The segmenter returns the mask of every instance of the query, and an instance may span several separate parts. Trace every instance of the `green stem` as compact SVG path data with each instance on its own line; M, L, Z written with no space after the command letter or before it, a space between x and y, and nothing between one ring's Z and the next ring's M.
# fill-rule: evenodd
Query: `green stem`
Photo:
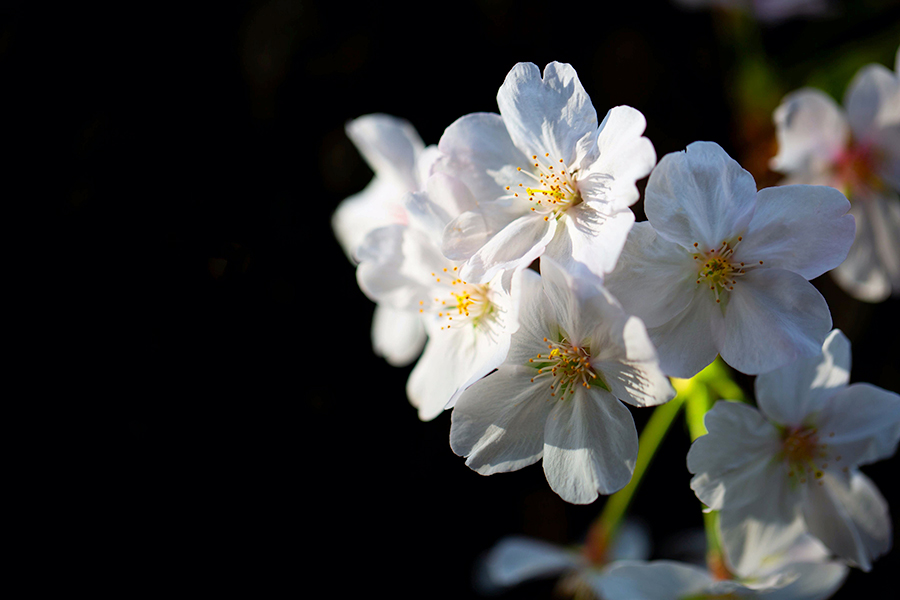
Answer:
M608 498L601 513L590 529L596 532L590 538L601 547L597 549L600 555L605 554L605 549L616 534L633 496L653 457L682 406L685 398L680 394L667 403L656 407L640 434L638 453L632 478L628 485Z

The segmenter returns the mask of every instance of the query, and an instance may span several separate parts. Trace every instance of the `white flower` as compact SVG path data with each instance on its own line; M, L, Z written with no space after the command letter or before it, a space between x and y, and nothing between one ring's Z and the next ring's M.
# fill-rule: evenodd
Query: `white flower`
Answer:
M440 172L428 179L425 191L406 195L405 210L408 217L406 224L395 224L377 229L368 235L359 250L358 282L362 290L381 306L423 319L428 333L428 342L408 381L407 395L423 420L433 419L446 408L452 407L455 396L467 386L496 368L506 357L511 333L517 328L516 310L521 274L500 273L487 283L469 284L459 277L459 263L445 259L439 248L441 233L451 217L475 204L464 184Z
M646 121L640 111L624 106L611 109L599 126L596 112L571 65L554 62L546 65L543 76L533 63L518 63L508 74L497 96L500 114L476 113L460 118L445 130L438 147L442 155L434 167L458 176L470 186L480 206L456 219L446 230L443 249L448 258L468 261L464 275L470 281L487 281L500 271L527 265L545 251L562 264L574 259L600 275L612 269L635 217L628 207L639 198L635 182L649 173L657 158L651 142L642 136Z
M532 579L561 577L559 588L577 594L580 590L591 589L591 575L597 573L603 565L615 560L645 560L650 554L650 537L646 529L638 522L630 520L623 524L610 547L597 555L589 532L585 545L576 548L564 547L544 541L524 536L509 536L499 541L488 553L480 565L478 587L487 593L493 593Z
M380 227L395 223L405 223L408 219L402 202L406 193L421 190L437 151L435 147L426 148L413 127L404 120L381 114L361 116L347 124L345 131L376 175L364 190L342 201L332 216L332 228L343 250L352 261L356 262L358 248L368 233ZM386 304L379 304L374 311L371 336L374 352L396 367L411 363L419 354L425 342L425 332L420 319L414 315L393 309Z
M720 579L708 570L693 565L667 560L645 562L623 561L611 564L600 574L592 577L593 589L606 600L736 600L742 598L764 598L768 600L823 600L829 597L843 584L848 572L847 567L835 561L828 561L826 552L812 540L802 538L789 553L769 557L765 571L734 579Z
M900 396L869 384L848 385L850 366L850 342L836 329L828 337L819 356L802 360L756 378L757 410L745 404L719 401L706 415L705 422L709 434L696 439L688 454L688 469L695 474L690 487L711 510L719 510L723 544L736 569L759 562L754 549L761 546L771 550L783 548L801 532L807 531L821 540L836 555L868 571L872 561L891 547L891 530L887 504L873 483L856 467L893 455L900 437Z
M651 175L645 193L645 208L649 222L634 225L615 271L606 278L607 287L630 313L642 318L658 351L662 368L669 375L688 379L721 355L725 362L741 372L755 374L776 368L799 357L816 354L833 323L825 299L808 281L841 263L853 239L854 219L846 214L850 204L839 192L829 187L801 185L768 188L757 192L754 178L716 144L696 141L684 151L665 155Z
M551 488L567 502L583 504L592 502L599 494L610 494L625 486L631 478L638 447L637 433L630 413L620 399L636 406L654 406L672 399L675 392L657 365L656 354L639 319L627 315L609 293L590 278L576 280L547 258L541 260L541 284L524 287L519 313L520 328L512 337L508 357L496 372L470 386L459 398L451 416L450 444L456 454L467 457L466 465L484 475L518 470L543 458L543 468Z
M374 172L374 177L365 189L341 202L332 217L332 224L335 235L347 255L355 261L358 246L369 232L379 227L394 223L403 223L407 220L402 201L406 193L421 190L436 154L433 148L426 149L417 132L407 121L383 114L370 114L350 121L346 126L346 133Z
M787 175L786 183L814 183L832 186L844 192L853 204L850 210L857 223L856 239L846 261L833 272L834 279L849 293L860 300L877 302L900 290L900 119L900 77L881 65L871 64L860 70L848 87L844 100L845 111L824 92L810 88L800 89L786 96L774 114L779 150L771 162L771 168Z

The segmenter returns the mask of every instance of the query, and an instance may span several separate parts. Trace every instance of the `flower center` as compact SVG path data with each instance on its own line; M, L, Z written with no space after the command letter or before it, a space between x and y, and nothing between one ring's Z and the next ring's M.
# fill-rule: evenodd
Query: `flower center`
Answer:
M738 278L745 274L746 272L763 264L761 260L753 264L749 264L733 260L734 251L743 238L739 235L734 242L723 241L720 246L705 252L697 252L693 254L693 258L698 264L697 284L706 284L714 294L718 304L721 300L720 293L733 290ZM699 250L699 242L692 245Z
M529 366L537 366L537 372L530 382L535 382L541 379L550 379L551 397L557 397L564 398L566 394L574 394L576 385L580 385L589 389L598 376L590 364L590 349L586 346L580 346L572 344L564 338L558 342L550 342L546 337L542 340L547 343L549 353L540 353L534 358L529 360Z
M578 190L574 173L568 171L563 159L555 159L546 152L543 157L532 155L533 169L525 170L518 168L518 172L533 180L533 182L520 182L512 186L506 186L506 190L511 192L514 198L526 198L532 204L530 210L544 216L545 222L552 218L559 218L571 207L581 203L582 199Z
M841 188L847 196L852 196L861 191L881 190L885 187L884 183L878 175L876 166L880 160L875 148L867 145L855 144L839 155L835 163L834 174L837 179L837 187Z
M829 467L829 462L838 463L841 459L841 455L832 455L828 448L828 444L820 440L818 428L808 426L785 428L782 433L782 450L781 454L788 472L788 476L792 482L807 483L810 477L819 480L824 476L824 471ZM835 433L831 432L827 436L832 437Z
M468 325L477 326L484 323L483 319L492 315L496 308L490 299L490 288L488 284L469 284L456 276L459 267L443 268L440 273L432 271L431 275L437 283L450 288L443 296L434 297L432 302L419 301L420 313L427 312L436 313L438 317L446 322L440 329L449 329L452 325L456 328Z

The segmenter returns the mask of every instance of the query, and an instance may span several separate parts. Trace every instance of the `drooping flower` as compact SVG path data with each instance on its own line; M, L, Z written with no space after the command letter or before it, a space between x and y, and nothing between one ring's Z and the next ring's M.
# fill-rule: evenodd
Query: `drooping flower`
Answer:
M459 119L446 129L438 145L441 155L434 168L456 175L468 183L480 205L456 218L445 231L443 251L450 258L467 262L463 275L470 281L489 281L497 272L527 265L546 251L558 263L579 262L598 275L611 271L635 217L628 207L639 199L635 182L649 173L657 158L651 142L642 136L646 123L642 113L625 105L611 109L598 127L597 114L574 69L568 64L554 62L547 65L542 76L535 64L519 63L509 72L497 96L500 113L473 113Z
M406 224L395 224L377 229L369 234L359 249L358 281L361 288L372 300L395 311L423 319L428 335L428 342L408 381L407 394L422 420L430 420L452 405L455 398L466 386L490 372L504 360L509 347L510 336L517 328L516 308L523 275L509 272L499 273L488 283L470 284L459 277L460 263L448 260L440 252L440 236L450 218L475 204L465 184L439 172L427 180L425 191L407 195L405 201Z
M709 434L696 439L688 454L688 469L695 475L690 484L700 500L713 510L719 510L723 544L732 563L740 570L748 563L759 563L754 549L763 546L774 552L785 547L801 533L808 532L822 541L834 554L865 570L891 546L891 530L887 504L872 481L860 472L858 467L893 455L900 439L900 395L865 383L849 384L850 342L836 329L827 338L819 356L804 359L757 377L755 384L758 410L745 404L720 401L704 417Z
M626 485L631 478L638 449L637 433L630 412L621 401L637 406L654 406L672 399L674 391L657 364L656 353L640 320L627 314L609 293L591 278L576 279L547 258L541 259L541 284L524 288L519 311L519 330L512 336L509 354L498 370L462 392L451 415L450 444L456 454L467 457L466 465L484 475L517 470L543 459L543 468L551 488L566 501L581 504L591 503L600 494L611 494Z
M787 175L786 183L812 183L832 186L842 191L852 203L850 211L857 223L856 237L846 261L831 273L839 285L855 298L873 302L881 301L900 289L900 137L900 76L881 65L871 64L861 69L849 85L844 100L845 111L828 95L818 89L804 88L787 95L774 113L779 150L771 162L772 169Z
M436 147L426 147L413 127L407 121L383 114L370 114L350 121L346 127L346 133L374 172L374 177L364 190L343 200L332 216L332 226L335 236L349 258L356 263L358 248L369 232L383 226L408 221L403 202L405 194L422 189L436 154ZM386 304L378 304L374 312L371 336L374 352L396 366L408 365L419 355L425 342L425 332L420 319L414 315L394 309Z
M645 208L649 222L635 224L614 272L606 278L606 286L629 311L643 320L658 351L662 368L669 375L689 379L720 355L727 364L742 372L754 374L771 370L798 358L816 354L833 323L824 297L807 281L837 266L845 257L853 239L854 219L846 214L850 203L836 190L823 186L799 185L769 188L757 191L754 178L716 144L696 141L681 152L665 155L651 175L645 193Z
M724 580L718 574L697 566L670 560L642 561L622 561L613 563L598 575L592 577L592 587L604 600L738 600L744 598L764 598L768 600L823 600L831 596L843 584L849 569L838 561L828 560L827 551L810 538L801 538L787 552L767 557L766 566L755 573Z
M477 587L487 593L493 593L519 584L529 580L560 577L558 589L581 599L591 588L591 576L608 563L619 560L644 560L649 557L651 544L649 533L639 521L629 520L623 523L611 546L598 553L590 531L584 544L580 546L564 547L531 537L515 535L501 539L487 554L480 565Z

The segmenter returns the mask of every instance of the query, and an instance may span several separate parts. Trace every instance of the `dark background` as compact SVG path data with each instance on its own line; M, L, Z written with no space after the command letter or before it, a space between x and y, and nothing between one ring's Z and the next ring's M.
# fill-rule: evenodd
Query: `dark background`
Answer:
M683 12L669 2L632 2L610 8L541 2L481 1L413 5L269 0L231 3L70 7L31 3L3 8L0 61L7 104L8 181L29 173L23 204L40 208L35 226L53 349L46 354L59 392L37 404L63 443L30 442L37 467L23 470L48 493L32 493L41 514L27 523L43 533L26 556L51 567L35 583L138 596L174 591L343 597L384 591L392 597L479 597L471 581L478 556L504 535L522 533L563 544L577 543L603 504L569 506L548 489L540 465L484 479L448 448L449 413L423 424L404 398L408 369L392 368L371 353L369 330L373 306L356 287L354 271L330 233L330 215L341 199L362 189L372 174L342 131L347 120L376 111L405 117L431 145L454 119L473 111L496 111L495 92L515 62L572 62L601 117L609 107L628 103L644 112L658 157L700 139L717 141L755 175L761 188L779 180L764 165L776 151L770 113L783 94L805 84L817 84L839 96L857 68L875 60L891 67L900 36L900 14L896 1L845 2L829 17L759 27L708 11ZM900 392L897 298L875 306L855 302L824 276L816 282L854 346L853 378ZM653 533L660 558L665 541L702 523L685 464L688 439L677 426L662 448L632 507ZM865 575L855 570L837 598L854 598L894 583L896 551ZM866 468L898 514L897 458ZM551 597L553 581L524 584L503 598ZM648 412L635 410L639 428Z

